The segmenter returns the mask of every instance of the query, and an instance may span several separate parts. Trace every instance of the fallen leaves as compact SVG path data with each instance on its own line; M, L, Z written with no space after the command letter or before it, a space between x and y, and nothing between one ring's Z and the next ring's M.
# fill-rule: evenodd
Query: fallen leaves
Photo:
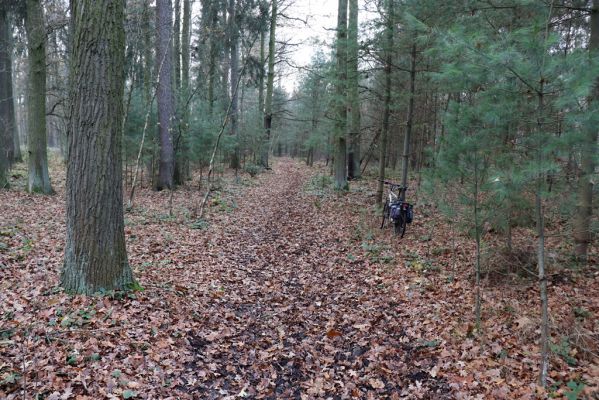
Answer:
M334 329L330 329L326 332L326 336L331 339L342 336L342 333Z
M29 397L82 399L221 398L437 398L534 398L538 352L533 339L522 339L520 331L534 332L536 322L535 288L510 296L509 288L486 289L484 327L474 331L469 259L470 241L459 236L457 247L442 233L424 241L435 215L433 210L411 225L402 243L388 231L379 232L377 210L363 206L370 203L368 180L351 184L358 188L342 196L332 193L319 199L318 207L303 185L314 171L290 160L283 160L254 182L237 184L231 179L200 230L184 217L198 192L184 187L173 195L174 218L166 212L170 194L141 190L135 210L126 214L129 259L144 290L131 296L71 297L56 289L63 256L64 225L62 197L31 196L18 191L0 192L0 201L5 207L0 226L3 246L0 250L0 398L19 399L24 385ZM566 382L577 374L591 385L599 385L591 361L574 367L557 364L554 380ZM590 281L579 294L564 286L562 299L587 297L584 309L596 314L596 290ZM20 221L6 220L7 215L19 215ZM443 249L431 256L436 247Z

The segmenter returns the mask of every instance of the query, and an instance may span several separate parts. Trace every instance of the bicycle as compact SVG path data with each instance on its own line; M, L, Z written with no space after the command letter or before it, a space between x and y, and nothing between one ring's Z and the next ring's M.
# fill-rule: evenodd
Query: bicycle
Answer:
M402 238L404 237L407 226L413 219L413 206L404 200L407 187L388 181L383 180L382 183L389 186L389 190L386 201L383 208L383 217L380 229L383 229L388 221L392 222L394 226L394 232Z

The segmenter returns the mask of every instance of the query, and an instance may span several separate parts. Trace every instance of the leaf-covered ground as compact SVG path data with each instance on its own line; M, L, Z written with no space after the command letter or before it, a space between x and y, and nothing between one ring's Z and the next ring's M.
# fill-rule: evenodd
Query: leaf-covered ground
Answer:
M473 329L472 241L447 225L425 201L417 202L417 218L401 242L388 231L379 232L373 179L354 183L348 195L331 192L328 177L295 161L282 159L269 171L254 179L228 177L213 197L205 220L195 221L190 217L201 196L194 185L176 191L169 216L169 194L141 190L134 209L125 215L129 260L144 291L96 297L67 296L57 287L64 246L64 176L59 169L52 174L58 194L50 197L27 194L18 188L0 193L0 398L81 399L122 398L159 399L262 399L375 399L532 398L597 395L599 380L598 355L599 273L593 268L553 272L549 284L553 339L551 386L546 393L537 388L538 360L538 298L535 280L509 273L499 276L485 275L482 330ZM548 247L559 248L559 236Z

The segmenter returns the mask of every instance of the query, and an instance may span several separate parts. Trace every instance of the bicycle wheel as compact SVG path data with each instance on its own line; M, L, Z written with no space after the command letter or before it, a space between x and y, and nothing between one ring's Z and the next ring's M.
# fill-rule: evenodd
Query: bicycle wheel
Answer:
M388 202L385 202L383 209L382 221L381 224L380 229L383 229L385 226L386 221L389 219L389 215L390 211L389 207Z
M395 221L395 227L394 225L395 230L395 234L400 235L400 238L403 238L406 230L407 224L407 220L405 211L401 210L399 218Z

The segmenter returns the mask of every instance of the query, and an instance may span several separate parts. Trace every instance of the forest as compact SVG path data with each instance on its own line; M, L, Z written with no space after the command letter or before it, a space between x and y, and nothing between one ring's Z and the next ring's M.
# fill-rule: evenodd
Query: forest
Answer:
M599 0L81 0L0 0L0 399L70 400L74 399L599 399L599 201Z

